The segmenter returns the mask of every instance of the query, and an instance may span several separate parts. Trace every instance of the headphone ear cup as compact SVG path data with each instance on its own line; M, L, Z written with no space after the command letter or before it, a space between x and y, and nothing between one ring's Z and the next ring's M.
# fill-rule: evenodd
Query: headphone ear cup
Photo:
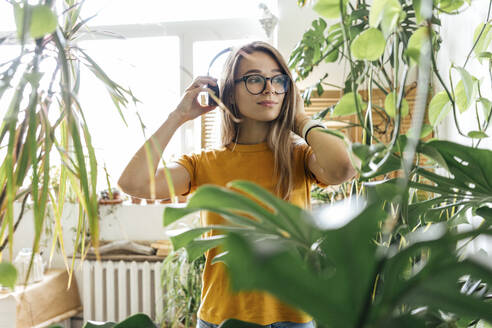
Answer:
M219 89L218 85L212 86L213 85L209 85L208 88L209 88L213 91L217 98L220 98ZM218 106L218 105L212 97L209 97L208 100L208 105L211 106Z

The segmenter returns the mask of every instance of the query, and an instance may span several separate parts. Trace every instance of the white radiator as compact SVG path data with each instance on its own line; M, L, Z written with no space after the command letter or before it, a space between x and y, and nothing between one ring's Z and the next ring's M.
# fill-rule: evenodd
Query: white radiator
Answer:
M141 312L150 316L154 321L162 312L163 307L162 298L162 290L160 282L160 277L162 262L154 262L102 261L95 261L85 260L83 266L83 295L84 323L88 320L97 321L111 321L118 322L133 314Z

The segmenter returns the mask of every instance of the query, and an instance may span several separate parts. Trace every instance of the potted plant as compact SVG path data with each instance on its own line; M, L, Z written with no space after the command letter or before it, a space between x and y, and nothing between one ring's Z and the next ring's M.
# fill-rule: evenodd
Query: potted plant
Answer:
M15 231L24 212L25 200L18 218L14 218L14 202L24 200L30 194L33 201L35 236L33 243L33 255L38 251L49 199L57 213L61 213L66 199L68 185L74 191L84 220L79 222L77 240L83 232L82 226L89 226L92 244L97 248L99 231L98 224L98 197L96 188L97 174L97 163L90 135L90 129L84 119L84 111L77 98L80 82L80 67L84 65L105 84L119 112L131 100L136 100L130 92L112 80L83 49L79 48L75 41L85 33L85 27L90 18L82 19L79 14L83 3L70 0L56 2L60 11L55 11L55 1L43 0L34 5L26 1L10 2L18 31L0 39L0 50L7 41L15 40L20 46L19 54L0 67L0 98L9 97L9 106L0 128L0 143L7 151L0 166L0 231L5 242L0 251L8 244L10 262L13 258L12 245ZM0 285L13 286L15 275L11 263L5 261L0 264ZM49 188L53 178L49 169L53 164L52 155L57 152L61 160L58 164L60 171L56 189ZM49 59L57 63L51 70L41 71L41 64ZM28 175L32 177L31 181L27 180Z
M161 274L161 282L164 292L163 296L164 306L163 312L160 320L163 326L172 328L177 327L185 327L183 328L195 327L197 322L197 314L201 301L201 275L204 267L205 257L201 256L193 260L188 260L185 250L181 249L169 254L163 261L163 268Z
M464 1L443 1L375 0L370 4L365 1L318 0L314 8L325 17L340 19L330 27L322 18L317 19L291 54L290 65L304 79L322 61L346 60L350 68L343 88L344 94L336 105L323 111L320 116L355 115L357 128L362 130L363 139L350 148L362 163L353 197L309 213L279 199L260 187L246 181L234 181L229 184L243 193L212 186L203 186L197 189L185 208L167 207L164 211L164 224L169 224L194 211L207 210L219 213L237 226L221 226L224 237L211 239L200 237L204 229L191 229L170 238L174 245L186 248L191 259L220 244L227 253L219 259L227 264L234 289L262 289L311 314L321 327L431 327L476 325L481 320L492 322L489 286L492 282L492 268L478 255L465 257L463 244L479 236L492 234L492 174L490 170L492 151L478 148L479 140L484 138L492 115L491 102L480 90L480 82L466 71L466 64L448 69L458 71L462 81L445 84L435 62L441 36L438 29L440 15L459 14ZM475 140L472 147L443 140L423 141L424 132L434 128L449 113L467 110L472 104L483 107L483 115L477 115L478 130L465 132L457 126L461 134ZM490 74L490 54L486 50L489 42L490 20L478 26L470 52ZM409 109L405 96L415 87L418 100L413 109L412 127L405 135L401 131L401 121ZM376 134L373 116L377 110L386 119L391 135L386 142ZM468 215L478 216L483 224L464 232L457 228ZM372 102L373 88L378 88L384 96L384 108ZM345 213L343 225L331 227L326 218ZM417 84L407 85L408 75L411 68L418 70ZM428 88L433 75L444 90L436 93ZM361 84L369 86L365 100L358 94ZM257 207L251 198L258 200L274 212ZM245 324L230 320L223 326L239 327ZM313 89L322 94L323 78ZM245 212L258 220L252 223L244 216ZM427 161L415 160L416 156ZM424 126L426 116L429 124Z

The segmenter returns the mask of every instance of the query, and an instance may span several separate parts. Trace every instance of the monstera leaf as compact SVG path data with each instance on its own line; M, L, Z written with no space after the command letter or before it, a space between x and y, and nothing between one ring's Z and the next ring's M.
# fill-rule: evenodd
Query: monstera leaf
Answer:
M165 226L168 226L177 220L191 213L204 210L219 214L228 221L230 225L217 225L197 228L169 230L170 239L175 249L182 247L186 248L189 258L193 259L199 256L204 252L223 243L221 233L232 232L240 232L248 235L252 238L262 238L266 236L270 239L279 240L283 238L293 245L297 245L301 253L309 253L316 254L310 248L320 237L320 230L312 224L307 224L311 219L309 213L294 205L281 201L269 192L253 183L246 181L234 181L228 185L248 194L254 199L266 206L269 210L244 195L226 188L209 185L202 186L195 193L185 208L173 207L166 207L163 214ZM211 230L220 232L213 236L200 238L204 233ZM253 216L255 220L250 219L249 216ZM306 222L301 219L306 218Z
M446 141L439 141L435 140L420 145L419 151L435 160L447 172L440 174L421 168L416 168L416 174L431 182L430 183L410 182L410 187L438 194L434 199L409 205L409 211L414 215L419 215L429 212L439 212L447 208L454 207L460 208L457 214L470 208L474 209L483 208L480 213L488 214L486 204L492 202L492 151L484 149L478 149ZM487 214L482 217L487 218Z
M157 327L152 321L148 315L141 313L137 313L125 319L119 323L109 322L102 323L96 322L91 322L89 321L82 327L87 328L155 328Z
M321 327L425 327L430 318L443 324L446 319L432 316L442 310L468 317L492 320L492 305L473 295L469 295L458 284L458 280L467 275L486 283L492 283L492 268L475 258L460 259L456 251L456 245L458 241L483 234L492 234L485 225L478 230L458 234L449 232L445 224L436 224L430 229L418 230L407 235L407 247L399 249L379 246L374 242L387 215L380 201L365 202L359 198L320 208L310 214L276 197L252 182L236 181L230 184L265 205L259 207L243 194L224 188L210 186L200 187L185 208L169 208L164 211L164 222L170 223L192 211L206 209L222 215L235 225L219 227L223 233L216 245L220 244L224 251L217 257L226 264L231 276L231 282L233 290L266 290L283 301L304 311L314 317ZM176 234L172 237L174 246L185 247L208 239L199 237L202 232L215 227L211 226L184 231L183 236ZM223 323L223 327L245 327L249 324L232 319ZM413 310L426 306L427 312ZM240 213L252 215L254 220L245 217Z

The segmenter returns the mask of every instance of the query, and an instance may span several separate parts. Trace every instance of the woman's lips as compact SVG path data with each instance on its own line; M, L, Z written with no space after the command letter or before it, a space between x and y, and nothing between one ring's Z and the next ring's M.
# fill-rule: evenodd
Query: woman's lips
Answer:
M262 101L257 103L259 104L259 105L267 107L273 107L278 104L277 102L273 101Z

